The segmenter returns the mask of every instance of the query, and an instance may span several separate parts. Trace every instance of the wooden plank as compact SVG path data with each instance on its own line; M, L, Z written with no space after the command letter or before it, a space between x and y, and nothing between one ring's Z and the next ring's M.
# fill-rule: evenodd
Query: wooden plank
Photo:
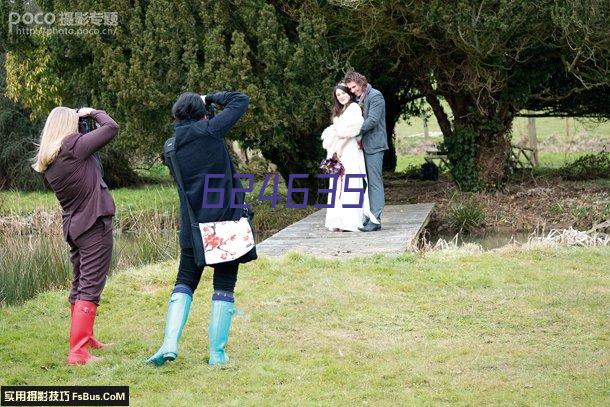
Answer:
M538 148L536 128L536 123L534 117L528 117L528 128L529 142L531 147L531 151L533 151L533 156L532 163L536 168L539 164L538 153Z
M429 220L434 203L408 205L389 205L384 208L382 220L382 227L380 231L366 233L362 232L334 232L327 230L324 226L326 210L322 209L291 225L256 245L258 255L281 256L290 251L305 253L325 258L348 258L382 253L387 254L399 254L405 252L417 238Z

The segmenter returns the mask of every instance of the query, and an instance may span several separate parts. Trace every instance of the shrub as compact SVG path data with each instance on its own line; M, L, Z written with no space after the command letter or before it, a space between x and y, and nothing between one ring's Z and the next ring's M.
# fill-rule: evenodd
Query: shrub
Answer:
M467 198L458 202L453 202L449 205L447 217L449 225L460 232L470 233L484 226L485 216L481 207L471 198Z
M406 169L401 173L403 173L405 178L410 179L420 179L421 177L421 165L411 164L406 167Z
M31 121L29 117L29 111L6 97L4 93L5 83L5 55L0 53L0 134L2 138L0 150L0 189L6 189L17 188L25 190L44 189L43 178L32 169L30 159L36 154L36 145L42 125L41 121Z
M604 149L597 153L584 155L572 162L566 164L559 170L564 178L570 180L585 180L601 178L610 178L610 153Z

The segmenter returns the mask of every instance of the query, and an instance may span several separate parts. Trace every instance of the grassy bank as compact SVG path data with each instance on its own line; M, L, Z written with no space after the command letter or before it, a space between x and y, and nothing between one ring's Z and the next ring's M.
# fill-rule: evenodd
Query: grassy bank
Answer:
M105 359L95 366L68 367L63 364L67 350L68 312L65 292L47 292L22 306L0 309L0 384L130 385L131 405L144 406L173 405L425 405L451 403L462 405L607 405L610 349L606 310L610 297L608 267L610 252L607 248L582 248L578 249L511 251L476 254L443 251L422 256L379 257L343 262L318 260L293 254L279 261L263 259L241 268L236 294L237 304L247 314L236 317L228 349L233 361L229 368L220 370L208 368L206 331L211 285L210 273L204 274L183 339L179 360L157 370L142 363L160 344L166 304L177 263L169 262L126 271L109 279L97 324L98 337L116 343L111 349L95 352Z

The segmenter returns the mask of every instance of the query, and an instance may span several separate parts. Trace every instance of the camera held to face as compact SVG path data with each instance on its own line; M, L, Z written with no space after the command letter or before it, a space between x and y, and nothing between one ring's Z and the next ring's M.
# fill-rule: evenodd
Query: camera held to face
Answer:
M78 125L78 129L79 133L84 134L89 132L99 127L98 125L93 118L94 117L88 116L84 116L79 118Z
M213 118L215 115L215 113L216 109L214 104L210 104L208 105L204 105L205 111L205 113L204 118L208 119L208 120Z

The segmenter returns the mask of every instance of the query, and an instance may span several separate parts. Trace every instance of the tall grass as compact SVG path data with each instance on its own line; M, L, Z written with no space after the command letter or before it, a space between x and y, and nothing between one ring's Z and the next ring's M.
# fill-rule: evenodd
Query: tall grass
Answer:
M0 281L0 305L20 303L50 288L66 287L72 274L68 251L68 245L61 240L51 236L33 236L29 237L4 235L0 237Z
M484 225L485 221L485 214L481 206L477 203L473 197L459 194L453 197L448 209L447 216L448 222L452 229L462 232L469 233L475 231Z
M2 249L0 253L0 306L20 303L52 288L69 288L72 277L72 265L69 259L69 245L59 236L52 234L36 234L28 236L16 236L4 235L0 236L0 245ZM156 262L175 258L179 252L177 239L174 232L159 230L147 230L139 233L126 233L120 234L115 238L110 270L111 275L118 270L133 266L140 266Z
M69 245L63 239L60 213L58 209L49 211L44 208L38 208L28 215L15 215L0 217L0 301L0 305L20 303L44 291L54 288L68 288L72 277L72 265L69 259ZM115 236L110 272L132 266L140 266L159 261L175 258L179 252L177 238L178 222L176 212L171 209L163 211L148 211L124 210L121 217L114 218Z

